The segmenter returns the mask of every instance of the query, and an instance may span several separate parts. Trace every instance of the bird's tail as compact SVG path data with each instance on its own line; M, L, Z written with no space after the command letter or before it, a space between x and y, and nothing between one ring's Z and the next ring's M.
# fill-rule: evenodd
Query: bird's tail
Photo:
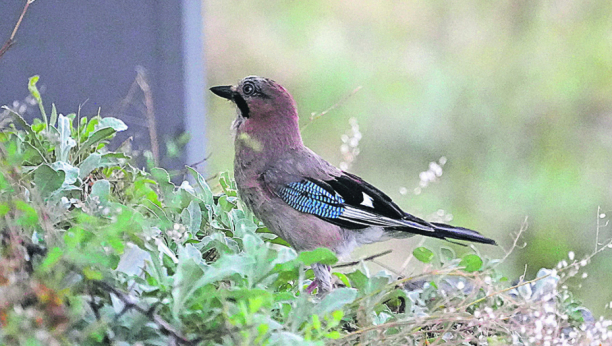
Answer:
M481 243L495 245L497 245L493 239L487 238L475 231L466 228L453 226L447 224L439 223L431 223L435 228L434 234L428 234L431 236L446 239L450 238L451 239L461 240Z
M495 241L492 239L485 237L476 231L461 227L452 226L447 224L433 222L429 223L422 220L423 224L428 226L427 229L414 227L414 221L404 227L390 227L386 229L390 230L404 232L442 239L452 242L451 239L455 240L468 241L493 245L497 245ZM460 245L465 245L460 243L456 243Z

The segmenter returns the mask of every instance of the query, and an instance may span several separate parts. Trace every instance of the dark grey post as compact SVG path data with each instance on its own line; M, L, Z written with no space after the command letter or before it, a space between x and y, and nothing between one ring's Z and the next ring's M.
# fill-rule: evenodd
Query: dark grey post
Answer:
M150 148L149 135L143 110L143 97L136 98L138 104L122 107L122 102L136 77L136 66L142 66L146 70L151 92L163 165L169 168L181 168L183 164L196 162L205 157L204 119L205 113L204 95L205 83L203 56L201 2L196 0L164 1L142 0L100 0L94 1L72 0L38 0L31 5L16 37L16 43L0 60L0 104L10 104L15 100L23 100L27 93L27 78L36 74L40 75L39 87L44 89L43 98L49 106L53 101L62 113L75 112L82 103L81 115L93 115L102 107L102 114L121 117L130 127L128 135L134 136L136 149ZM11 0L0 0L0 45L7 39L23 7L23 1ZM164 158L166 139L177 136L186 131L192 135L183 157L172 159Z

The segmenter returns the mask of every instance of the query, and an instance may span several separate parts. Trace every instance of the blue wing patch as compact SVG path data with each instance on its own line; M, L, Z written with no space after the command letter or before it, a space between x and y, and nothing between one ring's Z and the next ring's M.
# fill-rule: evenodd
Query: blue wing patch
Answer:
M343 205L345 202L343 198L338 195L333 195L323 188L316 184L307 180L290 183L284 186L279 189L279 196L290 206L298 211L315 215L324 218L339 218L345 210Z

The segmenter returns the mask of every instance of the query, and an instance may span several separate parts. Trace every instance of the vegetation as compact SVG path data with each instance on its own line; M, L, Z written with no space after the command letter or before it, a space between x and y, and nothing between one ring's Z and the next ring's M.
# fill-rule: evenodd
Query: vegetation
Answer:
M546 0L485 2L477 0L449 1L314 1L302 2L257 0L245 1L204 1L204 15L207 76L211 86L231 84L250 74L261 75L277 80L294 95L303 122L342 101L301 133L308 146L338 167L344 159L339 134L344 132L351 117L357 118L363 137L359 143L360 154L350 170L389 194L405 210L431 220L440 208L453 215L453 223L478 230L502 244L508 244L526 215L530 226L523 238L528 244L502 265L506 275L535 277L539 268L552 267L567 257L568 252L589 253L594 249L594 225L598 207L608 216L612 215L612 163L612 50L610 46L612 2L603 0L550 2ZM207 104L207 153L213 153L206 165L210 173L232 168L232 143L226 134L235 113L223 99L211 98ZM579 282L584 287L574 292L597 315L610 313L605 306L612 298L610 287L612 256L599 256L589 266L589 277ZM419 241L401 240L362 248L356 252L364 256L391 248L395 252L376 261L398 271L405 257L401 249L412 248ZM418 195L419 173L443 155L447 160L441 180ZM505 255L492 247L479 248L492 258ZM424 245L437 248L438 242L430 239ZM612 237L611 227L600 230L608 237ZM359 87L363 88L345 101L346 96ZM602 226L610 217L600 219Z
M205 178L190 166L183 172L194 183L173 184L167 171L151 165L145 170L133 166L129 153L122 145L112 152L107 145L117 132L128 129L120 119L63 114L44 106L33 77L28 86L42 116L29 125L17 111L5 106L0 118L0 339L3 344L44 345L298 345L394 345L598 345L612 339L611 321L595 318L575 300L563 283L576 274L607 244L585 259L575 259L573 254L555 270L541 269L535 279L512 282L498 270L499 260L487 258L474 251L458 258L452 249L443 247L438 254L419 246L412 255L426 266L422 273L408 277L396 277L386 273L370 273L362 261L356 265L338 266L336 256L326 249L297 253L273 235L241 204L229 173L219 174L220 191L213 192ZM333 265L338 288L324 297L304 292L313 276L308 266L316 261Z

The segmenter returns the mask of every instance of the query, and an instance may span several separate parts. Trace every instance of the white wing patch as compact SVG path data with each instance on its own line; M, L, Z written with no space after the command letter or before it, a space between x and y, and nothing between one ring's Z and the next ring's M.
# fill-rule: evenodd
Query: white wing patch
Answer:
M338 218L368 226L397 227L405 227L407 226L424 231L435 232L435 230L431 227L408 220L400 219L394 219L379 215L363 210L348 206L345 206L345 210Z
M373 198L368 195L364 192L362 192L363 196L363 200L360 204L360 205L372 208L374 208L373 203Z

